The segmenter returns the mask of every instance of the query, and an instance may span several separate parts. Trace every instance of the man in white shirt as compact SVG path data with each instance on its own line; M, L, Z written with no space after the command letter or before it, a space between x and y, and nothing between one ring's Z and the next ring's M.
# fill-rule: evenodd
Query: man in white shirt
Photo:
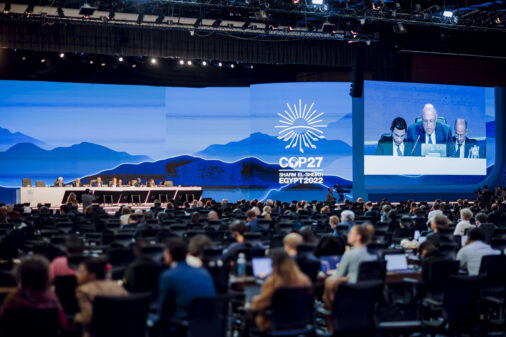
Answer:
M471 227L475 227L470 223L470 219L474 216L472 212L469 208L465 208L460 211L460 213L461 221L458 223L453 234L454 235L464 236L466 229L470 228Z
M491 246L485 243L485 235L482 230L478 228L475 228L470 231L468 235L468 239L463 248L461 248L457 255L457 260L459 261L462 268L467 269L469 276L478 275L480 270L481 260L483 256L494 255L498 255L502 252L492 249Z

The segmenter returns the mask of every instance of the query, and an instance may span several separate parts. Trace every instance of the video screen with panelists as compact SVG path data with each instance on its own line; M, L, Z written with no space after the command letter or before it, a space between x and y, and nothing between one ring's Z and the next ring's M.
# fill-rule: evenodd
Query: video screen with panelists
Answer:
M396 176L396 183L405 184L463 184L478 183L484 179L494 164L495 152L495 111L494 88L464 86L366 81L364 85L364 138L365 142L364 171L367 185L392 184L392 176Z

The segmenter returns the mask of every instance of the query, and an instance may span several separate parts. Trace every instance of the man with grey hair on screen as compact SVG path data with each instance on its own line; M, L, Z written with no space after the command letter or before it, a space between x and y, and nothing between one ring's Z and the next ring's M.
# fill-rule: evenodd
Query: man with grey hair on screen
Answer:
M468 133L467 125L467 121L463 118L459 118L455 120L454 131L455 129L455 135L453 138L455 152L454 157L459 158L472 158L481 157L479 151L478 143L475 139L471 139L467 137Z
M447 146L447 157L454 153L454 148L448 145L453 144L451 131L450 127L442 123L437 121L438 115L436 109L432 104L428 103L423 107L422 114L422 120L410 125L407 132L407 142L413 144L412 155L416 156L420 156L422 152L421 153L422 144L446 144Z

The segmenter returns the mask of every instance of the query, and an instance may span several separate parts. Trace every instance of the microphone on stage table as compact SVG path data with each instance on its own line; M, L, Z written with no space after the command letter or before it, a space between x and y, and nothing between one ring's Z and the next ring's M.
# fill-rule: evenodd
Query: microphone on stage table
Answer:
M418 137L412 150L411 155L412 156L418 142L420 138L420 135L418 135Z

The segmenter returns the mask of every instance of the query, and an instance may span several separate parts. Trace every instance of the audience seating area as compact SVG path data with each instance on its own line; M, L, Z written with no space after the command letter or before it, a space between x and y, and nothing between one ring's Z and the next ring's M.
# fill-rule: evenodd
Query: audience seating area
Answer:
M50 261L67 254L69 268L76 269L88 257L100 257L107 260L107 278L122 284L129 291L125 297L98 296L94 299L92 320L87 330L73 323L74 315L80 310L76 295L77 280L74 275L57 276L51 284L69 323L66 329L58 328L58 311L42 308L0 312L0 336L174 336L178 335L195 336L338 336L463 335L505 335L506 233L506 203L492 199L488 200L446 202L440 201L415 203L411 201L391 203L384 199L381 203L346 202L338 205L301 201L292 203L247 201L232 203L210 201L164 207L156 203L152 208L130 213L132 220L122 225L122 209L110 214L97 205L85 214L70 206L54 209L43 206L32 209L22 204L0 208L0 302L16 290L16 281L11 271L25 256L42 255ZM217 296L194 298L186 317L155 317L159 309L159 276L169 267L164 261L165 240L178 237L190 244L189 252L211 275ZM288 250L284 237L291 233L300 233L304 241L296 247L296 262L313 284L310 288L279 288L274 291L270 308L264 314L270 319L270 330L262 331L257 328L251 305L252 298L261 292L264 278L253 276L252 259L269 256L275 248ZM327 275L321 272L320 258L327 256L341 255L348 250L346 243L352 225L365 225L373 236L367 245L368 253L378 256L376 260L360 263L356 283L344 282L338 287L331 307L326 307L322 300ZM470 232L476 224L484 234L485 240L499 254L482 257L477 275L469 275L456 258ZM432 233L429 214L438 209L449 221L448 226L439 227L437 233L441 239L436 246L438 258L420 257L419 247ZM229 226L238 220L251 224L252 210L256 213L256 225L243 233L245 244L228 259L223 253L237 238ZM85 249L81 254L69 254L64 243L71 234L83 239ZM468 208L472 211L471 226L461 235L454 235L463 208ZM393 271L389 266L388 254L405 254L409 265L407 269ZM140 264L132 268L130 276L125 274L129 266L141 255L154 261L152 265ZM246 275L242 275L238 261L242 253L246 260ZM476 223L477 213L485 213L490 221ZM329 225L330 216L337 216L340 220L335 229ZM210 239L211 244L198 245L203 235ZM135 253L136 242L144 242L140 252ZM343 211L353 211L354 218L344 217Z

